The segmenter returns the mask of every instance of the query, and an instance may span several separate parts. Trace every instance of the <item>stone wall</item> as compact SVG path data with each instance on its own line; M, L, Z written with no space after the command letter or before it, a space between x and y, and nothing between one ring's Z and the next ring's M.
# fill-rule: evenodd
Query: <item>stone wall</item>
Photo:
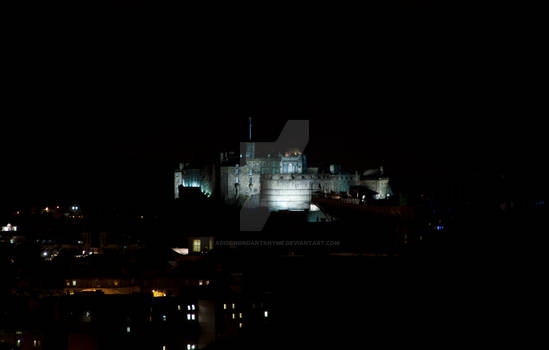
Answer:
M311 183L312 181L310 176L292 175L266 175L262 177L262 187L260 201L260 205L274 211L279 210L302 210L309 209L311 200Z
M361 180L360 183L361 186L364 186L373 191L377 192L378 194L375 199L386 199L390 191L389 182L389 178L381 178L379 179L371 179Z

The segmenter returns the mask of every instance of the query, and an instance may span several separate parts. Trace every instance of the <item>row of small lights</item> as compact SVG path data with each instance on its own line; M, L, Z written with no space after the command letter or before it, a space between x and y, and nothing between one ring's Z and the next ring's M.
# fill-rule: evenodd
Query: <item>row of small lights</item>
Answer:
M23 332L21 331L16 331L16 337L17 335L16 344L17 347L21 347L22 343L22 341L21 337ZM41 341L37 339L34 339L33 342L33 347L36 348L40 346L41 345Z
M269 315L268 310L264 310L264 317L267 318L268 318ZM232 302L231 306L233 310L236 309L236 304ZM232 313L231 317L233 318L231 319L236 319L236 313ZM241 311L239 314L239 319L241 319L243 318L243 314ZM227 310L227 303L223 304L223 309L226 310ZM239 328L241 328L243 327L243 323L240 322L239 324Z

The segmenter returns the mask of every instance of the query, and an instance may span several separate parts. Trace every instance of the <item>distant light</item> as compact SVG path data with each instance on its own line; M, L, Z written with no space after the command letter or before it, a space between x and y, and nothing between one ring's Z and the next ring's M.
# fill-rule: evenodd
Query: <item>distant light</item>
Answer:
M163 321L167 321L167 316L166 315L162 315L162 317Z
M445 227L441 225L437 226L436 225L436 229L439 231L443 229Z
M130 333L131 328L129 327L130 326L126 327L126 332L129 333Z
M13 244L15 243L15 240L14 239L10 239L10 243Z
M184 255L188 255L189 253L189 249L187 248L172 248L173 251L179 254Z
M6 232L13 231L17 231L17 226L12 226L9 222L6 226L2 226L1 232L2 231Z
M158 290L152 290L153 297L166 297L166 292Z
M45 257L49 254L48 253L47 251L44 251L42 255Z

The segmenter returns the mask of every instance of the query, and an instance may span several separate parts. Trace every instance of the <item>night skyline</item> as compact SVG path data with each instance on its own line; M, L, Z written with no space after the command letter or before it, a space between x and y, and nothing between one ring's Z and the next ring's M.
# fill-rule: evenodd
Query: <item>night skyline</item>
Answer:
M173 120L163 116L146 120L132 119L109 121L107 117L66 119L46 118L36 125L17 121L9 127L10 133L4 139L4 162L10 171L4 171L1 192L11 198L53 199L88 197L102 188L121 193L103 193L118 198L137 198L134 190L142 190L145 198L166 198L169 189L170 171L180 162L195 161L203 157L215 157L220 150L239 147L237 143L247 139L247 114L254 116L254 140L275 140L286 119L310 119L311 136L307 151L310 163L321 165L327 162L341 162L346 171L362 170L382 165L396 177L436 179L452 181L453 176L470 173L509 173L522 176L520 168L530 169L535 181L542 170L537 159L541 151L540 129L527 118L515 124L503 120L475 121L473 116L463 120L440 120L423 118L411 120L365 112L337 116L337 112L281 113L242 113L233 119L215 118L210 115L201 115L191 122L183 117ZM196 114L187 111L186 118L192 119ZM83 188L92 188L92 193L86 193Z
M228 4L232 11L209 4L203 12L194 4L180 4L173 11L138 2L111 4L107 10L95 4L69 14L77 5L43 5L74 22L67 24L40 11L47 24L35 29L22 21L8 26L0 127L0 272L0 349L84 350L135 349L167 350L355 348L426 345L479 344L478 335L489 344L515 336L532 340L531 313L543 306L544 239L547 229L547 185L544 77L546 73L542 41L514 20L521 15L501 16L494 7L486 16L476 8L427 0L378 2L356 7L315 4L267 7ZM303 152L264 156L258 143L275 141L288 120L308 120L309 142ZM218 152L246 150L240 158ZM249 116L253 119L252 142L248 140ZM520 334L520 326L529 328L527 337ZM33 18L28 3L24 18ZM495 17L506 25L490 23ZM106 21L94 11L109 15Z

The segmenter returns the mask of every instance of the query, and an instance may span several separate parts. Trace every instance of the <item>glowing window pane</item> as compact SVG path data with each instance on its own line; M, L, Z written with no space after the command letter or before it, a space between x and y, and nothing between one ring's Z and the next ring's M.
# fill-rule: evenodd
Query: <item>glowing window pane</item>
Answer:
M201 241L199 239L195 239L194 241L193 239L193 252L199 252L201 251L200 247L201 249Z

